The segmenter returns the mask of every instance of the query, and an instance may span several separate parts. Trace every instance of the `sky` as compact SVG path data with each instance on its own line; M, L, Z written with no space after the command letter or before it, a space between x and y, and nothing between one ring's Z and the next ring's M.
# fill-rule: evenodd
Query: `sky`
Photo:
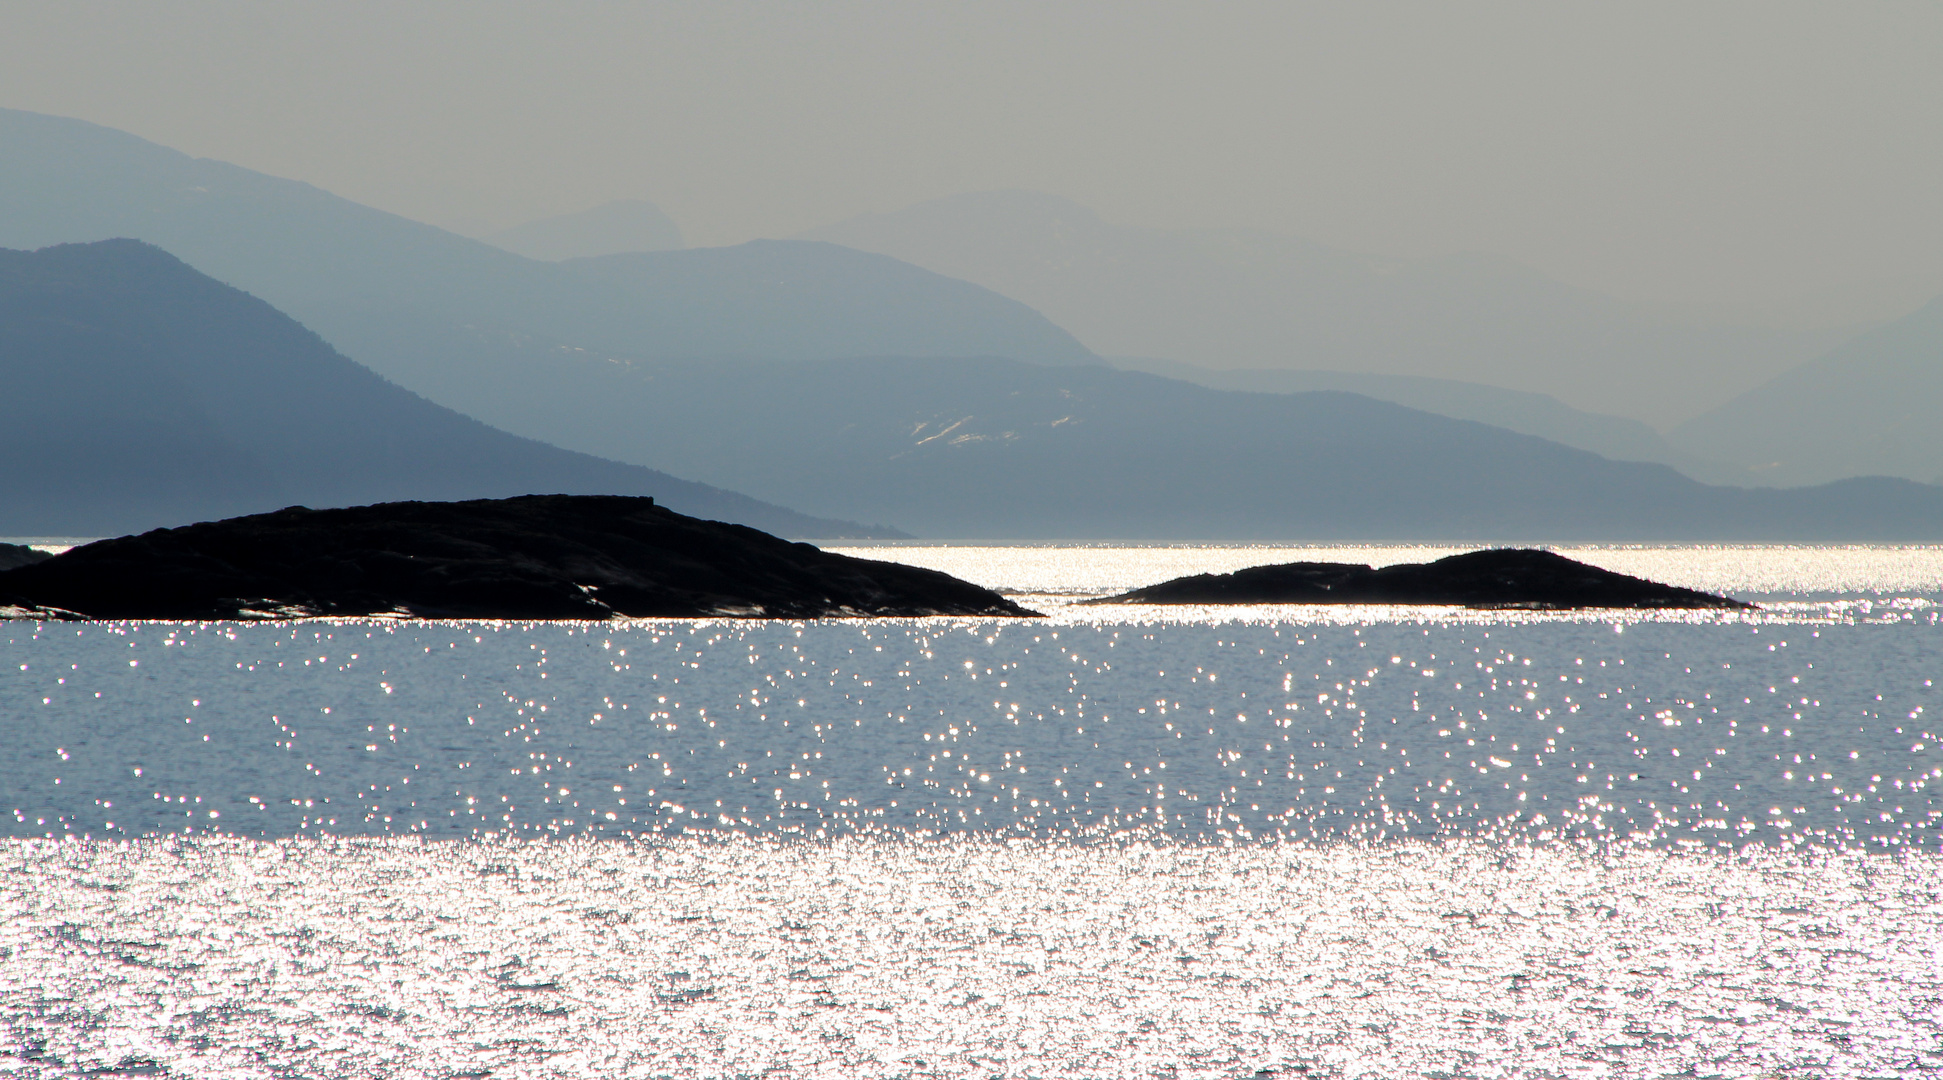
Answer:
M1264 228L1366 253L1403 258L1475 251L1514 258L1571 283L1638 302L1687 306L1767 324L1831 324L1894 316L1943 290L1943 2L1867 2L1392 3L898 2L270 2L0 2L0 106L80 117L186 151L309 182L354 200L473 235L626 197L662 205L694 246L785 236L848 217L966 191L1027 187L1067 196L1124 225Z

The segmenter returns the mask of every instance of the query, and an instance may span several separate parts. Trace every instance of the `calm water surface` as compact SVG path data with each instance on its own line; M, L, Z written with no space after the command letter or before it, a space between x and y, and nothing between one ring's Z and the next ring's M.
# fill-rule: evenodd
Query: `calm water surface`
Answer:
M1411 562L1455 550L900 546L855 552L938 567L1025 597L1049 618L1026 621L500 623L0 624L0 810L8 872L0 885L0 1070L23 1075L800 1076L1420 1076L1901 1075L1943 1068L1938 881L1943 868L1943 748L1935 739L1943 551L1934 548L1568 549L1610 568L1761 600L1752 615L1544 615L1385 608L1079 608L1070 601L1186 573L1302 558Z

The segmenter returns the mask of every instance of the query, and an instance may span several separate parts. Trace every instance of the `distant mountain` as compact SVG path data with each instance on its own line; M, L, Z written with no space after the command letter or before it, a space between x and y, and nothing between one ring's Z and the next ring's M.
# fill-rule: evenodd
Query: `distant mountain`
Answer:
M1615 460L1664 463L1705 482L1738 483L1738 469L1680 450L1651 426L1639 421L1574 409L1547 395L1475 383L1418 376L1368 374L1349 372L1260 369L1219 370L1151 358L1107 357L1106 363L1124 370L1143 371L1215 388L1280 393L1341 390L1452 418L1475 421L1584 450Z
M556 263L540 262L328 194L311 186L181 154L127 134L70 119L0 109L0 247L32 248L128 236L159 245L210 276L262 298L317 332L346 354L409 388L446 403L453 388L480 392L464 368L469 351L481 340L632 356L757 356L804 358L881 354L932 356L994 354L1047 362L1084 361L1091 354L1070 335L1015 300L887 258L808 241L762 241L729 248L653 252Z
M1463 380L1547 394L1578 408L1662 424L1684 419L1828 348L1845 336L1843 331L1774 331L1716 324L1649 310L1574 288L1506 260L1475 256L1399 261L1372 258L1262 231L1145 229L1110 224L1088 209L1058 197L1032 191L997 191L953 196L812 230L804 236L884 254L987 287L1030 305L1072 332L1101 355L1158 357L1213 368L1308 369Z
M1051 360L1038 327L1063 335L1037 315L995 295L877 256L822 243L759 241L733 248L609 256L552 264L544 289L522 298L528 311L545 311L518 324L486 314L442 317L429 307L363 309L356 318L333 321L327 337L341 349L429 398L501 427L552 442L554 428L525 428L519 419L535 408L571 416L583 403L534 375L548 360L713 357L753 357L794 360L846 355L902 355L905 342L927 343L926 357L952 342L977 343L987 353ZM1071 359L1093 359L1074 341ZM545 322L546 331L522 329ZM1012 319L1013 308L1031 319ZM651 349L634 347L645 336ZM996 314L988 299L1004 305Z
M796 536L882 536L889 531L818 518L641 467L590 457L507 434L418 397L339 355L318 337L266 303L199 273L158 248L128 239L0 252L0 380L8 405L0 446L0 535L108 535L305 504L323 508L407 499L449 500L540 493L651 495L673 510Z
M289 310L339 349L402 385L498 427L580 453L536 445L430 405L354 365L266 305L196 277L196 289L138 270L68 280L27 271L0 341L8 399L37 403L0 436L0 535L94 534L281 506L579 491L653 494L676 510L797 535L851 527L759 515L789 512L584 454L662 468L837 518L884 521L935 536L1220 538L1943 539L1938 489L1884 480L1781 493L1704 487L1657 466L1613 463L1560 445L1341 393L1260 394L1216 390L1103 367L1077 340L1016 300L882 256L808 240L539 262L245 169L190 158L107 128L0 110L0 246L136 235L180 248L189 264ZM1467 312L1496 327L1527 302L1473 305L1447 288L1435 305L1399 308L1397 334L1459 329ZM1369 266L1340 290L1237 293L1236 327L1278 302L1316 313L1361 302ZM1181 279L1179 296L1220 300L1235 264L1218 260ZM132 266L161 256L136 244L107 245ZM7 259L78 259L87 246ZM1650 364L1632 373L1658 394Z
M643 200L621 200L583 211L536 220L482 237L487 243L531 258L552 261L633 252L679 250L685 246L679 228L658 206Z
M1809 363L1785 373L1727 403L1685 423L1672 432L1671 440L1688 452L1740 463L1743 483L1800 484L1853 475L1878 474L1943 484L1943 355L1943 298L1906 317L1878 328Z
M1892 480L1861 480L1794 492L1708 487L1660 465L1615 462L1539 439L1339 392L1277 394L1225 391L1102 366L1050 367L1000 359L889 358L781 363L739 360L618 362L508 353L484 369L530 403L522 430L543 430L580 450L626 460L656 461L687 475L839 517L886 521L929 537L1015 539L1288 540L1474 539L1516 541L1943 540L1943 489Z

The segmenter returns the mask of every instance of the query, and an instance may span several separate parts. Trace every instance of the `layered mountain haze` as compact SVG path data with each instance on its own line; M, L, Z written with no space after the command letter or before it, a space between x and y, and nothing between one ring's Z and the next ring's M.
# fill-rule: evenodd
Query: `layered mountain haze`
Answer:
M435 400L466 381L464 359L482 338L633 356L762 356L804 358L890 353L924 356L998 354L1045 362L1079 362L1092 356L1076 339L1030 308L980 287L880 256L809 241L763 241L726 248L652 252L549 264L339 198L309 185L186 155L95 124L13 110L0 110L0 247L25 248L124 237L154 242L203 272L265 300L315 331L351 358Z
M1615 460L1664 463L1705 482L1738 483L1743 470L1680 449L1651 426L1636 420L1575 409L1548 395L1469 382L1420 376L1281 369L1214 369L1152 358L1107 357L1111 366L1175 378L1213 388L1275 393L1338 391L1355 393L1450 418L1475 421L1584 450Z
M1202 341L1207 356L1334 357L1334 362L1222 370L1173 359L1129 362L1210 385L1116 369L1020 299L882 254L811 239L539 261L355 204L306 185L186 156L104 127L0 110L0 243L35 246L125 236L162 243L183 261L131 239L9 253L9 388L39 408L8 433L4 534L96 534L285 505L486 497L541 491L653 494L674 509L796 535L865 535L874 521L935 537L1192 539L1943 540L1943 488L1879 479L1790 492L1707 487L1650 460L1702 472L1734 446L1669 445L1643 423L1597 412L1646 394L1667 414L1698 407L1697 387L1761 343L1729 329L1677 327L1515 269L1446 262L1393 266L1263 234L1118 230L1076 208L1025 192L951 200L843 227L882 247L902 236L1042 291L1110 343ZM1919 359L1900 393L1920 401Z
M1854 475L1887 475L1943 484L1943 426L1937 415L1943 402L1943 298L1910 315L1869 332L1822 357L1785 373L1672 431L1672 440L1688 452L1740 463L1735 482L1795 485Z
M508 371L521 390L481 376L495 366L525 367L542 357L598 359L732 357L792 360L879 354L934 356L984 352L1049 361L1091 360L1083 346L1029 309L986 291L879 256L812 241L754 241L738 247L614 255L544 265L547 276L499 312L442 313L434 306L375 304L328 324L325 336L341 349L416 392L502 427L529 408L577 409L578 402L531 371ZM512 427L523 434L555 442L555 431Z
M528 403L518 425L587 452L639 461L840 517L890 521L923 536L968 539L1323 540L1423 539L1643 541L1740 540L1790 541L1943 539L1943 488L1886 480L1855 481L1796 492L1708 487L1660 465L1616 462L1554 443L1341 392L1261 393L1214 390L1171 379L1091 365L1056 367L999 359L885 358L781 363L749 360L612 362L584 357L510 358L482 371Z
M25 251L0 250L0 377L10 408L0 439L0 535L106 535L274 509L296 503L327 507L406 499L450 500L544 493L651 495L677 511L796 536L897 535L889 530L818 518L641 467L590 457L508 434L418 397L339 355L317 336L262 301L211 279L157 248L128 239Z
M1104 355L1156 357L1217 369L1307 369L1463 380L1549 395L1575 408L1664 424L1688 418L1830 347L1848 330L1793 331L1725 325L1643 308L1569 286L1510 261L1486 256L1458 256L1410 261L1377 259L1259 230L1155 229L1116 225L1068 199L1033 191L993 191L946 197L888 213L866 215L802 234L886 255L982 285L1033 306Z

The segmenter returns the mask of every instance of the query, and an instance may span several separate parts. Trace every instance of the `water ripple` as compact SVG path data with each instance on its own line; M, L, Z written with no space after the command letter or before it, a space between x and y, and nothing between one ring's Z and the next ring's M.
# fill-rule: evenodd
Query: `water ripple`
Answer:
M991 622L940 620L808 624L650 621L630 624L15 624L0 692L28 706L11 715L0 751L0 827L13 836L132 836L214 830L263 837L327 834L554 835L937 833L963 830L1044 837L1169 835L1181 839L1599 836L1659 843L1935 846L1943 819L1943 745L1934 729L1938 613L1914 609L1889 619L1651 618L1623 622L1517 616L1408 622Z
M452 1076L1345 1076L1907 1075L1939 1066L1938 856L1751 850L1740 857L1564 844L1079 844L968 837L948 841L715 839L461 843L409 839L245 841L215 838L131 842L11 841L0 847L0 1010L9 1031L0 1059L9 1075Z
M1738 578L1786 587L1760 613L1626 616L1368 608L1071 608L1071 587L1042 598L1051 618L1026 621L468 623L356 622L0 624L0 1076L732 1077L1421 1077L1902 1076L1943 1070L1942 911L1936 551L1776 552ZM1031 552L993 570L1034 585ZM1683 552L1691 583L1723 568Z

